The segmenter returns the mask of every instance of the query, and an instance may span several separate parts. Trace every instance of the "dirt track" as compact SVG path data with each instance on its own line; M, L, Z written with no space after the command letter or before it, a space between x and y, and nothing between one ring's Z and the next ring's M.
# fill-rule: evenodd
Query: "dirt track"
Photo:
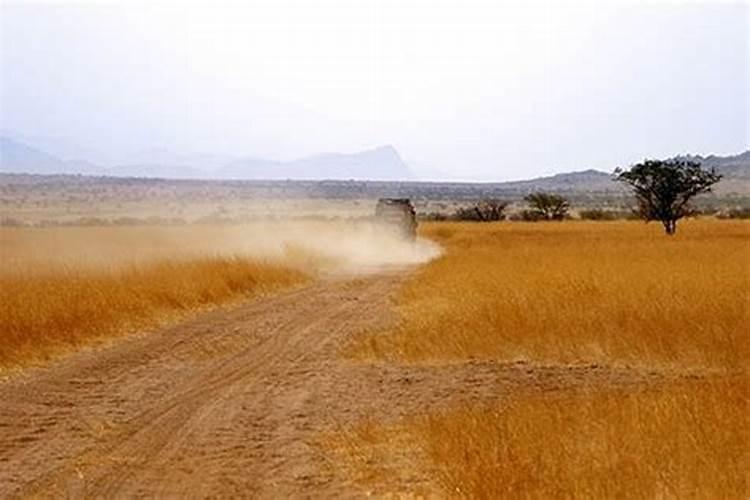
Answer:
M561 367L532 366L525 363L498 364L477 362L439 367L412 367L356 364L342 359L339 349L354 335L393 321L390 300L405 272L388 272L357 278L329 278L307 287L226 310L218 310L173 327L119 341L107 347L81 352L43 368L32 369L0 383L0 497L27 496L244 496L267 497L310 496L356 496L364 493L341 472L317 443L322 434L344 428L365 418L388 420L449 405L496 398L520 388L551 391L561 386L586 385L604 377L610 385L640 383L656 375L613 370L595 366ZM376 489L376 493L431 489L429 474L415 472L394 477Z

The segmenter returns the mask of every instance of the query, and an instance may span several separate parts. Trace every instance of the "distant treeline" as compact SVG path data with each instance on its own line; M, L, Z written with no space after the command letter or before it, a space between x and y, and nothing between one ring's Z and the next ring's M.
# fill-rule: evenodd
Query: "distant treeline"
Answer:
M194 224L227 225L240 224L264 221L281 221L285 220L306 221L337 221L372 220L373 217L355 217L328 215L305 215L301 216L275 215L235 217L209 215L189 220L177 217L162 217L158 216L138 217L127 216L114 218L94 217L82 217L67 219L49 219L32 222L23 220L17 217L0 217L0 227L81 227L104 226L174 226ZM452 213L438 212L423 212L416 214L419 221L498 221L505 220L519 222L533 222L544 220L538 214L530 210L521 210L487 218L480 218L475 210L464 206ZM619 220L636 220L639 216L632 211L608 209L584 209L565 214L564 220L614 221ZM735 208L723 210L698 210L694 215L715 217L721 219L750 219L750 208Z

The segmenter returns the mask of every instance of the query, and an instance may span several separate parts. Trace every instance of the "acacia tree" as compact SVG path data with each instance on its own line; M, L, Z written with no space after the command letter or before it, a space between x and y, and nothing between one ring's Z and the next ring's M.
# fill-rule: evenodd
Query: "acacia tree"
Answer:
M638 204L637 214L647 222L657 220L662 223L667 235L673 235L676 231L677 220L694 213L689 202L696 195L710 191L712 185L721 180L721 175L716 174L714 169L704 170L699 163L686 160L673 159L664 161L656 160L646 160L626 170L619 168L615 170L616 179L627 184L633 188Z
M551 220L562 220L567 216L569 208L569 203L564 197L555 194L540 192L527 195L524 199L531 206L530 214L538 219Z

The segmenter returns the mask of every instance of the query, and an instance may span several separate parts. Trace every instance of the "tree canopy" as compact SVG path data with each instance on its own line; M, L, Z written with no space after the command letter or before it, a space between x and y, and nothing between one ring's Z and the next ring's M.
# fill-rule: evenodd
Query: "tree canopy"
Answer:
M530 215L536 219L549 220L562 220L567 216L569 208L569 203L564 197L555 194L540 192L527 195L524 199L531 206Z
M713 170L704 170L699 163L687 160L674 159L665 161L657 160L646 160L626 170L619 168L615 170L616 179L631 186L637 199L639 216L647 221L658 220L663 224L666 233L670 235L675 233L678 220L693 213L689 202L696 195L710 191L712 185L720 180L721 176Z

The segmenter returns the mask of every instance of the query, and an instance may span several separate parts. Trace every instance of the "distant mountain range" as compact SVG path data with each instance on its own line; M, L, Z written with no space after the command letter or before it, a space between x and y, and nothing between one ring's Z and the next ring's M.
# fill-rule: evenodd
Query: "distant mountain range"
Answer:
M411 171L393 146L388 145L352 154L332 153L321 154L286 162L278 162L254 158L246 158L233 161L220 170L221 178L246 178L248 172L252 172L254 178L273 179L287 178L294 179L360 179L383 180L406 180L414 177Z
M750 150L736 155L723 157L712 155L704 157L697 155L686 155L677 158L696 161L709 168L713 168L727 179L742 180L750 181Z
M30 173L39 174L68 173L93 174L101 173L99 167L90 163L82 161L65 161L51 154L6 137L0 136L0 172Z
M625 186L613 181L613 174L591 169L582 171L560 174L528 180L500 183L505 188L520 191L588 192L607 193L626 192ZM708 156L690 155L677 156L676 159L692 160L702 164L705 168L713 168L722 176L722 180L712 189L719 194L737 194L750 195L750 150L739 154L724 157L712 155Z
M259 158L246 158L234 159L210 155L175 155L162 150L153 150L134 155L131 162L111 167L105 167L85 161L67 161L19 141L0 136L0 172L6 173L107 175L121 177L140 177L186 179L236 179L240 180L263 179L271 180L288 179L348 179L403 180L413 179L414 175L393 146L388 145L351 154L325 153L289 161L277 161Z
M81 160L65 160L17 140L0 136L0 173L59 174L77 174L122 177L139 177L175 179L266 180L304 179L408 181L416 180L414 174L393 146L388 145L351 154L326 153L288 161L277 161L254 157L234 158L212 155L181 155L162 150L150 150L131 157L132 163L108 167ZM611 173L594 170L584 170L528 180L497 183L482 183L483 186L510 192L553 191L567 193L625 193L625 187L614 181ZM715 168L724 178L715 188L716 193L750 195L750 150L733 156L710 156L686 155L676 157L701 162L704 166ZM465 183L446 182L437 184L469 184Z
M523 192L540 191L553 191L558 192L581 191L594 191L599 192L620 191L623 187L614 181L611 173L590 169L582 171L558 174L551 176L519 181L514 181L501 183L505 188Z

